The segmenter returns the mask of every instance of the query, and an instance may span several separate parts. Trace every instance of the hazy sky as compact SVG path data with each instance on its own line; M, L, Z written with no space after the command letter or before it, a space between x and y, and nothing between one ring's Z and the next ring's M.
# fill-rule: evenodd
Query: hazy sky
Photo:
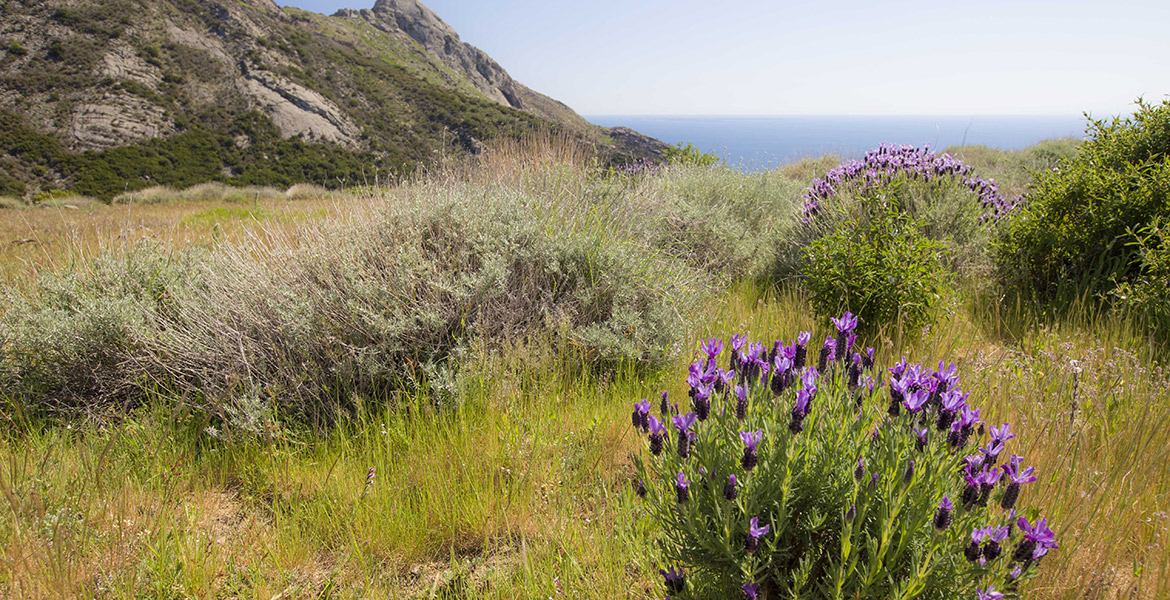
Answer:
M1133 99L1162 100L1170 93L1170 0L896 0L423 0L458 31L462 39L485 50L520 82L570 105L581 114L732 114L755 115L810 114L1078 114L1087 110L1097 117L1130 112ZM328 14L339 8L369 8L374 0L277 0L281 3Z

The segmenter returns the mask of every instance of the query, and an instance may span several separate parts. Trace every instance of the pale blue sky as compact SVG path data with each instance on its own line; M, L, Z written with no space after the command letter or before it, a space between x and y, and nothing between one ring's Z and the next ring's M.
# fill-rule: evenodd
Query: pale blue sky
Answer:
M1163 100L1170 91L1170 0L969 0L962 2L907 0L591 0L423 0L458 31L462 39L485 50L520 82L570 105L581 114L717 114L721 115L842 114L1079 114L1086 110L1096 117L1130 112L1133 99ZM276 0L327 15L339 8L369 8L374 0Z

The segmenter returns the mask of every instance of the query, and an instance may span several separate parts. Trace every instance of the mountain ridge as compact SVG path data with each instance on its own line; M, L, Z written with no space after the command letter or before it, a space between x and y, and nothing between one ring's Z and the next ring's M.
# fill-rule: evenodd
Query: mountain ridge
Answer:
M271 0L13 0L0 5L0 142L0 195L67 186L98 197L157 184L188 185L207 178L231 183L278 185L303 181L336 185L405 173L446 153L477 153L485 140L500 136L522 136L538 130L559 131L591 144L612 162L659 155L666 145L632 131L593 126L565 105L519 84L488 54L466 43L439 16L417 0L380 0L370 9L346 9L329 16L278 6Z

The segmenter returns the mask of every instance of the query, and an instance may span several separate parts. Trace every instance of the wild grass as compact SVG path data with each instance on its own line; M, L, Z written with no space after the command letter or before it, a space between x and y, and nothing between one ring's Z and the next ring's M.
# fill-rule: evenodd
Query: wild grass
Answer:
M76 197L51 201L6 211L0 221L0 283L14 287L27 287L43 277L55 273L84 271L88 263L103 255L125 254L142 242L152 242L169 251L192 247L209 247L216 244L248 244L246 231L257 225L253 219L241 219L238 207L255 206L268 218L265 227L272 229L278 226L293 230L306 220L326 221L362 205L363 196L335 192L309 196L303 185L290 190L287 199L249 200L243 205L217 200L114 205L90 202L79 203Z
M96 431L14 426L0 447L4 491L10 511L0 526L5 555L0 580L18 595L128 597L166 593L205 597L315 597L320 594L503 598L565 595L593 598L653 597L657 565L632 517L641 508L628 489L629 461L637 437L627 428L629 404L666 388L677 398L689 354L654 374L625 369L601 377L568 367L577 356L524 353L503 353L460 376L457 408L439 411L425 391L400 398L397 411L385 412L368 400L357 416L323 435L284 429L230 443L206 431L207 418L161 401L122 423ZM879 359L954 360L989 422L1011 421L1026 446L1018 449L1041 474L1032 499L1053 521L1062 542L1028 591L1031 598L1162 598L1170 591L1167 510L1170 476L1163 467L1170 436L1162 425L1170 414L1170 390L1165 376L1123 324L1094 317L1048 329L1019 330L1019 344L1005 344L992 333L991 314L969 306L920 340L905 344L878 335ZM689 337L746 331L757 336L819 327L799 293L767 293L747 284L719 297L697 317ZM372 486L365 485L370 467L376 468ZM1006 333L1014 319L1001 318Z
M563 328L542 326L529 335L493 335L468 343L457 370L417 375L419 385L329 389L330 396L349 405L328 429L290 419L296 406L265 405L263 386L232 407L238 426L223 428L223 415L151 380L131 378L137 406L116 420L46 419L29 413L11 386L0 397L0 587L5 597L163 597L648 598L660 596L654 547L635 518L641 508L629 487L630 456L640 442L628 426L630 405L664 390L685 399L682 383L697 338L743 332L761 340L803 329L824 331L801 292L756 284L767 240L785 236L782 211L797 211L802 181L782 172L746 177L719 168L669 169L661 176L627 179L592 176L588 155L547 141L529 140L476 163L453 164L409 185L338 206L324 200L259 205L195 202L94 208L90 229L77 211L22 209L15 215L56 219L80 249L16 267L23 275L11 292L28 302L37 286L23 279L36 273L79 297L101 283L108 308L127 311L129 320L172 315L178 297L186 320L203 323L172 342L190 349L172 369L270 379L253 358L295 340L344 345L344 327L354 326L352 302L388 302L389 268L353 269L362 260L424 250L418 231L453 256L480 236L518 256L534 245L577 240L587 255L625 261L665 261L701 294L676 309L677 341L659 361L616 360L597 370L579 366L595 359L587 344L567 344ZM1059 321L1040 322L1027 311L973 286L959 288L943 317L921 337L883 329L862 342L877 347L881 363L902 356L926 362L954 361L988 423L1010 421L1026 446L1015 448L1041 473L1031 503L1044 507L1062 541L1027 592L1029 599L1170 597L1170 471L1164 468L1170 452L1170 386L1157 354L1137 322L1085 306ZM271 308L292 292L327 307L298 329ZM101 331L101 320L82 329L61 329L99 314L86 308L65 319L47 317L35 334ZM483 326L516 328L514 305L502 303ZM715 232L736 241L698 247L678 232ZM135 256L136 240L148 237L130 223L141 223L160 238L158 248ZM126 288L161 308L144 314L143 300L117 305ZM407 287L414 302L401 305L417 311L429 296ZM407 362L395 375L406 379L423 366ZM73 352L100 358L109 343ZM309 372L289 355L284 373ZM457 284L437 270L417 278ZM176 248L197 248L188 266ZM156 345L133 360L158 360ZM645 287L645 270L629 270Z

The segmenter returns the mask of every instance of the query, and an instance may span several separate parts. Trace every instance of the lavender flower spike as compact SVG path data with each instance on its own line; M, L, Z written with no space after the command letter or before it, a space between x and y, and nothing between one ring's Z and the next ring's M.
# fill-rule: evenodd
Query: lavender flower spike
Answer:
M1012 557L1013 561L1021 562L1038 559L1043 556L1051 549L1059 548L1055 534L1047 525L1047 519L1040 519L1033 525L1029 524L1026 518L1021 516L1016 523L1024 535L1024 539L1020 543Z
M678 503L681 504L686 503L689 499L689 489L690 482L686 480L684 473L680 471L677 476L675 487L676 487L677 499Z
M729 501L734 501L738 496L738 481L735 475L729 475L728 482L724 488L724 496Z
M991 427L991 437L993 441L1003 443L1017 436L1013 433L1010 433L1010 426L1008 423L1004 423L1001 427Z
M659 569L664 579L664 583L668 592L676 594L684 590L685 586L685 577L682 571L678 571L672 566L669 571Z
M847 334L855 330L858 324L858 318L848 311L847 310L841 318L831 318L830 320L837 329L839 334Z
M744 453L740 463L746 471L751 471L758 462L757 449L757 445L762 439L762 431L753 432L740 432L740 437L744 444Z
M652 455L657 456L662 452L666 433L666 429L663 423L656 418L652 416L648 418L650 435L649 433L650 449Z
M930 395L928 391L924 389L905 393L905 399L902 403L910 413L916 413L924 407L929 399Z
M735 388L736 399L737 397L735 417L741 421L745 419L747 415L748 402L747 395L747 390L741 385L736 385Z
M980 588L976 588L977 596L977 600L1001 600L1005 597L1002 593L995 591L995 586L989 586L986 591L985 591Z
M745 549L750 553L755 551L758 547L759 538L767 534L770 530L770 525L759 526L758 517L753 517L750 522L750 526L746 538Z
M955 507L949 498L945 496L939 504L933 523L938 530L945 530L949 525L951 521L951 514Z
M749 583L745 583L741 588L742 591L746 600L758 600L758 591L760 587L759 584Z
M691 433L687 430L697 421L698 415L692 412L684 416L676 415L672 417L673 424L679 432L678 437L678 453L681 458L687 458L689 455L691 439Z
M700 343L701 350L706 354L709 360L714 361L717 356L722 352L723 346L722 340L713 337L708 340L701 340Z
M807 345L811 338L811 332L803 331L797 335L797 342L793 359L793 369L800 370L806 365L807 357Z

